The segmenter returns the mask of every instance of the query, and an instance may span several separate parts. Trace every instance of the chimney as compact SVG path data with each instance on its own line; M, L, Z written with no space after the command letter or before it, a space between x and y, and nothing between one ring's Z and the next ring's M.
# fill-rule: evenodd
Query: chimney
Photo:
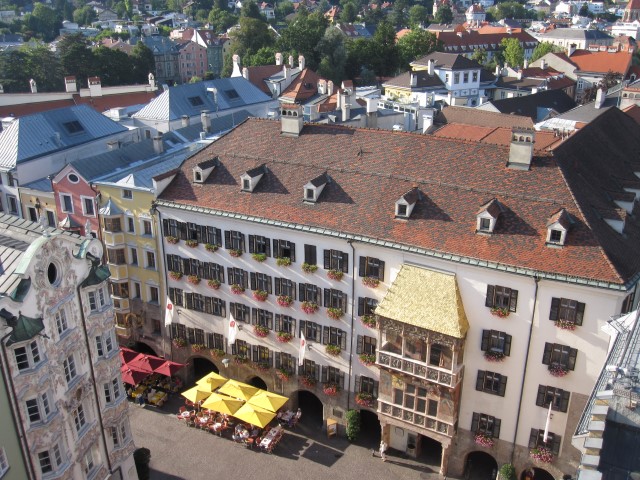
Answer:
M303 55L299 55L298 60L299 64L299 68L301 71L304 70L305 66L305 58Z
M604 88L605 87L600 86L597 90L596 97L594 105L594 108L598 109L602 108L603 105L606 98L606 92Z
M291 70L286 64L283 68L283 75L285 80L285 84L284 88L290 84L291 80L291 74L290 70Z
M119 149L120 145L120 143L118 140L115 140L107 142L107 148L110 152L111 151Z
M91 97L102 97L101 82L100 77L89 77L88 80L88 85Z
M182 115L181 120L182 127L188 127L190 124L190 119L188 115Z
M369 97L365 98L366 104L366 111L367 115L377 113L378 106L377 101L377 99L373 98L367 98Z
M540 67L542 70L546 70L547 66L547 63L545 59L541 59L540 63Z
M318 94L323 95L327 92L327 81L324 79L320 79L318 82L318 87L317 85L318 93Z
M567 54L569 57L575 52L576 48L576 44L571 44L568 48Z
M519 69L517 73L517 78L518 80L522 80L522 75L523 77L522 70L523 69Z
M152 74L154 73L149 73L148 78L148 82L151 89L155 89L156 87L155 76Z
M499 64L496 65L495 73L496 77L500 77L501 75L501 68Z
M413 72L411 72L410 75L410 87L417 87L417 75Z
M523 68L526 69L529 67L529 61L526 57L524 60Z
M338 91L337 100L337 104L336 106L338 110L341 110L342 106L343 99L342 94L342 90L340 90Z
M281 104L281 135L287 136L298 137L302 130L304 122L303 121L303 113L301 105L293 104Z
M2 84L0 84L0 94L4 93L4 88Z
M434 74L434 69L435 63L433 59L429 59L428 62L428 72L429 76L433 76Z
M342 115L342 121L345 122L349 120L350 118L350 109L351 105L349 102L349 93L346 91L342 91L340 96L342 97L341 107Z
M232 58L233 62L233 70L231 76L232 77L238 77L242 76L241 70L240 67L240 61L241 63L240 57L238 54L234 54Z
M279 52L275 54L275 62L276 66L281 66L282 64L283 57L282 53Z
M434 122L434 117L435 113L434 109L430 108L429 109L425 109L425 113L422 115L423 123L422 133L425 134L429 133L433 130Z
M462 32L458 31L460 32L457 32L457 36L461 38L462 38L463 35Z
M30 81L29 81L31 93L37 93L37 85L35 80L34 79L30 79Z
M208 133L210 131L211 125L211 121L209 115L209 111L207 110L202 110L201 113L201 117L202 129L203 131Z
M292 55L291 54L288 58L288 64L290 68L293 68L294 64L294 59Z
M248 69L247 67L243 67L242 70L242 76L247 80L249 80L249 74Z
M535 135L535 130L527 128L513 128L510 146L509 158L507 166L512 169L529 170L533 155Z
M65 82L65 91L68 93L73 93L77 92L76 76L68 76L64 78Z
M159 155L159 154L163 153L163 149L164 149L161 135L155 135L153 138L153 144L154 152Z
M334 84L330 79L327 84L327 95L331 96L334 92Z

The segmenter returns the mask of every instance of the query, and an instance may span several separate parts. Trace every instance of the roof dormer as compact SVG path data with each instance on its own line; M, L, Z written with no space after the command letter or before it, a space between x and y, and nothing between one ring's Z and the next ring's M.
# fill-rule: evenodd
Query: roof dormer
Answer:
M265 165L264 164L247 171L240 176L241 184L241 190L247 192L252 192L256 187L266 171Z
M564 246L566 243L567 234L573 222L573 220L568 212L563 208L550 217L547 223L547 231L546 242L547 246Z
M597 212L600 217L612 228L618 233L622 234L624 233L625 223L627 215L626 209L618 208L614 208L610 209L598 209Z
M494 198L483 205L476 215L476 233L481 233L490 234L494 233L499 216L504 210L504 206L495 198Z
M319 198L321 193L326 185L330 182L330 178L326 172L311 180L311 181L304 185L304 197L303 201L310 203L316 203Z
M193 183L204 183L208 177L218 164L218 157L211 158L213 159L198 163L192 170L193 172Z
M420 196L419 191L417 187L414 187L398 199L395 203L395 217L397 218L408 219L410 216L414 207Z

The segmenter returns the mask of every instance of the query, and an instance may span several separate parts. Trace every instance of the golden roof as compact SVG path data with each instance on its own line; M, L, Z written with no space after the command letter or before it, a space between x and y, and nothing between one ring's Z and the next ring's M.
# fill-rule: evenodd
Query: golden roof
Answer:
M464 338L469 326L457 285L455 275L407 265L403 265L397 276L384 297L375 310L375 314L394 320L416 326L456 338Z

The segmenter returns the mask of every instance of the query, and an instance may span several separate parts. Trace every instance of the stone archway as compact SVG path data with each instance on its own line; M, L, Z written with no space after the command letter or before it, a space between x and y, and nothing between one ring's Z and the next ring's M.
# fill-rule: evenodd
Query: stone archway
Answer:
M305 424L320 428L324 422L324 406L321 400L312 392L305 390L300 390L291 395L297 394L297 402L298 406L302 411L302 418Z
M486 452L482 451L475 451L468 454L465 464L464 478L470 480L490 480L495 479L498 468L497 462L493 456Z
M138 341L139 342L135 342L131 349L144 354L156 356L159 356L154 349L144 342Z
M526 469L522 472L520 476L521 480L554 480L554 476L546 470L541 468L535 467L530 468Z
M201 378L211 372L220 373L219 368L209 359L202 357L193 357L188 361L191 365L191 372L195 381Z
M358 443L368 448L377 449L379 446L381 438L381 424L376 413L366 409L360 409L360 420L361 426L358 438Z
M248 384L260 389L264 390L268 390L267 385L267 384L261 377L257 376L252 376L245 382Z
M416 452L415 454L416 458L423 463L440 469L442 465L443 447L442 443L432 438L422 435L418 435L415 439L415 443L411 443L412 438L409 439L409 443L407 445L407 452L411 457L411 444Z

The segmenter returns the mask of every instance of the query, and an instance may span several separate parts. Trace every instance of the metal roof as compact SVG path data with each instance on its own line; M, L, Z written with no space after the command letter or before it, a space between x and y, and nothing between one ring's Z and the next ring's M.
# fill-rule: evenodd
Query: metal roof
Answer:
M0 168L10 169L22 162L76 146L101 138L127 131L125 127L97 112L88 105L81 105L51 110L22 117L13 121L4 131L0 132Z
M147 139L132 144L94 156L80 159L71 163L74 169L87 181L92 181L98 178L116 171L128 168L135 162L141 162L157 155L153 149L153 139Z

